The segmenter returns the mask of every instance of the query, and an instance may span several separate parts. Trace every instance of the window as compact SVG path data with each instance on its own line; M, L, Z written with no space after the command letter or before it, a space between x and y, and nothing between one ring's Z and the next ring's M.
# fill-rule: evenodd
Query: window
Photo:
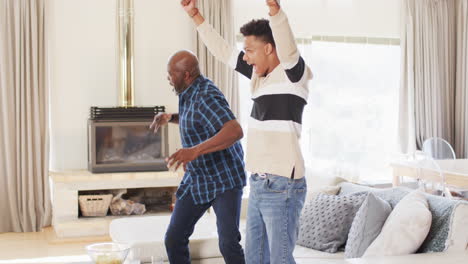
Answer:
M309 99L303 115L303 123L301 144L306 166L330 175L341 176L351 180L370 181L389 180L392 174L388 165L396 153L397 139L398 95L400 76L400 47L396 45L381 45L358 43L315 41L298 45L303 57L314 73L314 78L309 85ZM252 104L250 97L249 80L239 74L241 110L240 118L242 125L246 130ZM238 48L242 48L241 42Z

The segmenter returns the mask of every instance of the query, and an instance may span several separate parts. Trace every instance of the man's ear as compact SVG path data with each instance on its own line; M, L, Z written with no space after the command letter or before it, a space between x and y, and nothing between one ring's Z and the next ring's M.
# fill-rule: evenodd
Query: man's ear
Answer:
M184 74L184 80L189 81L191 76L189 72L187 71L185 71Z
M273 45L271 43L267 43L264 47L264 51L266 55L269 55L273 53L274 49Z

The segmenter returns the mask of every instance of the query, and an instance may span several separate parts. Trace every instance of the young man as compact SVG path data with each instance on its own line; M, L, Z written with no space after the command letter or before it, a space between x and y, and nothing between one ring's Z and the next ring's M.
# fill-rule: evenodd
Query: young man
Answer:
M180 2L184 9L196 24L199 35L214 56L250 79L253 104L247 137L246 169L251 172L245 255L247 263L257 264L268 263L296 263L292 254L297 240L299 215L303 207L306 191L306 183L304 177L304 163L299 144L302 115L308 95L308 82L312 77L312 73L300 55L286 16L276 0L266 0L269 11L269 20L261 19L252 21L243 26L240 30L244 37L244 52L240 52L226 42L205 20L196 7L196 0L184 0Z
M168 79L179 99L179 114L160 114L156 116L150 127L157 131L159 127L171 122L179 125L183 148L174 153L169 159L168 166L177 169L180 165L185 168L185 174L176 194L177 199L170 223L166 233L165 244L170 263L179 264L185 264L190 263L189 245L189 238L193 232L195 225L209 207L213 207L216 215L220 250L227 264L241 264L245 263L243 250L240 244L239 224L242 192L246 179L243 158L243 151L239 141L243 136L242 129L229 108L228 104L220 90L209 80L201 75L197 58L189 51L179 51L172 56L168 64Z

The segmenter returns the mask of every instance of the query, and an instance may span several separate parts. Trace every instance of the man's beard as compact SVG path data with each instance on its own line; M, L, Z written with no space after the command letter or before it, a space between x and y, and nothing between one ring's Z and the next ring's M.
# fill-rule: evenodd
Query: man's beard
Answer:
M174 92L176 96L178 96L186 89L181 87L180 89L178 89L175 87L173 87L172 91Z
M177 84L179 85L173 84L173 88L172 90L176 95L177 96L181 94L187 87L185 83L181 82L183 83Z

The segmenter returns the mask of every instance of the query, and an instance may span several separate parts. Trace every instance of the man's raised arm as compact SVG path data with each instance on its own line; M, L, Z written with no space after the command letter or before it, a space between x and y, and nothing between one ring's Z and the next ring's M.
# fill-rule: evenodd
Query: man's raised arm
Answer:
M197 0L182 0L181 3L183 8L192 19L197 26L197 30L202 40L209 50L217 59L249 78L251 78L252 72L252 67L242 60L244 53L228 43L204 18L196 6Z
M300 54L287 17L276 0L266 0L266 3L269 8L270 24L275 42L278 55L280 62L286 70L286 74L290 80L295 83L304 80L309 80L312 78L312 74Z

